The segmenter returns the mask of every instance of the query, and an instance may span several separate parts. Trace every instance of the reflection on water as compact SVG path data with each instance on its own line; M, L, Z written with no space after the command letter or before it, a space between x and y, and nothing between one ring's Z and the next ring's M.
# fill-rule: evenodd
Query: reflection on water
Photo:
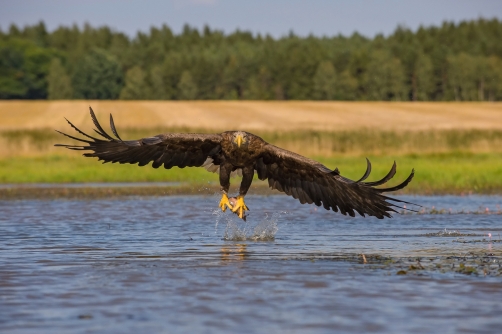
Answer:
M221 260L223 261L227 261L236 260L240 261L244 260L247 254L247 244L230 244L228 245L224 245L221 249Z
M0 327L7 332L328 332L469 332L498 332L502 323L502 239L501 215L496 213L502 197L475 196L465 197L410 197L405 199L422 205L429 210L420 214L396 215L394 219L351 218L300 204L286 196L250 197L246 200L252 210L244 223L233 214L214 211L219 197L196 197L130 198L119 200L0 201Z

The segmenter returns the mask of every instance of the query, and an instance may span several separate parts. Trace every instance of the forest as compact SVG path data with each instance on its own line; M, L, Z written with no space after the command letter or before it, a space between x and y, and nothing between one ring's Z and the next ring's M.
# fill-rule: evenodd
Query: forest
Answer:
M138 32L134 38L108 27L62 26L49 33L43 22L32 26L19 27L12 24L7 30L0 30L0 99L46 99L217 100L331 100L396 101L502 101L502 22L496 19L491 20L480 19L461 23L444 22L441 26L421 27L415 31L400 26L389 36L378 35L370 39L355 33L350 36L300 37L292 33L279 39L238 30L228 35L207 26L200 31L187 25L177 35L166 25L151 28L149 32Z

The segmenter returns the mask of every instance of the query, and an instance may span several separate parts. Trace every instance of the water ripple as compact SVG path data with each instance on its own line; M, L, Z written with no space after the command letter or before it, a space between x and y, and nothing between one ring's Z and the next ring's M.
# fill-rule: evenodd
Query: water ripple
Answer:
M491 196L447 197L411 197L406 199L439 211L399 215L389 221L358 217L352 219L311 206L303 206L284 196L250 196L246 201L252 209L246 222L240 221L234 214L215 211L217 196L150 197L107 200L42 200L0 201L0 324L5 332L242 332L385 332L497 332L501 325L502 251L500 216L494 213L502 202L502 197Z

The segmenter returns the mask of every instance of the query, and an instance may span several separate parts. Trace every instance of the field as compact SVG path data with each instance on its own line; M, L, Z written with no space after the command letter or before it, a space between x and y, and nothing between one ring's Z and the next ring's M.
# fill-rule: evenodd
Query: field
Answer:
M413 193L502 193L502 103L330 102L264 102L208 101L186 102L132 101L2 101L0 105L0 183L128 182L143 181L178 181L196 184L216 184L217 176L200 169L173 169L169 171L98 163L92 159L83 159L80 154L54 147L53 143L70 142L52 130L56 129L75 134L65 121L64 116L86 132L92 129L92 123L88 114L88 105L93 107L102 123L107 124L108 114L112 112L119 132L123 138L131 139L166 132L210 132L238 129L250 131L277 145L321 161L331 168L338 167L345 176L357 179L365 170L365 156L373 162L373 178L383 177L395 159L398 165L397 179L404 179L413 167L416 171L416 178L406 191Z

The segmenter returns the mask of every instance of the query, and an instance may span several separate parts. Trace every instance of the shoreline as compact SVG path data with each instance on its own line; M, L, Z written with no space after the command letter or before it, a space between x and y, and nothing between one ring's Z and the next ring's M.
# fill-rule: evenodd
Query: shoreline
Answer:
M119 198L135 196L155 197L159 196L187 196L191 195L196 196L201 195L210 196L215 194L219 194L219 186L215 184L181 183L175 182L171 185L165 185L166 182L157 185L153 182L147 186L145 181L137 184L133 183L120 183L108 184L104 183L100 184L94 183L89 185L84 183L74 184L12 184L0 186L0 200L19 200L30 199L41 200L45 199L49 200L58 199L104 199ZM249 190L249 195L264 195L279 194L279 192L271 190L267 187L261 186L256 186Z
M172 182L134 182L128 183L123 182L119 183L31 183L9 184L0 184L0 200L25 200L32 199L36 200L71 199L90 199L119 198L135 196L155 197L160 196L180 196L219 195L219 185L215 183L194 183ZM482 195L502 195L502 189L479 189L475 191L462 189L423 189L419 192L415 189L407 189L394 193L390 196L409 195L434 196L449 195L459 196ZM286 194L269 188L266 182L257 182L251 186L248 194L266 196ZM237 192L238 185L231 188L231 193Z

